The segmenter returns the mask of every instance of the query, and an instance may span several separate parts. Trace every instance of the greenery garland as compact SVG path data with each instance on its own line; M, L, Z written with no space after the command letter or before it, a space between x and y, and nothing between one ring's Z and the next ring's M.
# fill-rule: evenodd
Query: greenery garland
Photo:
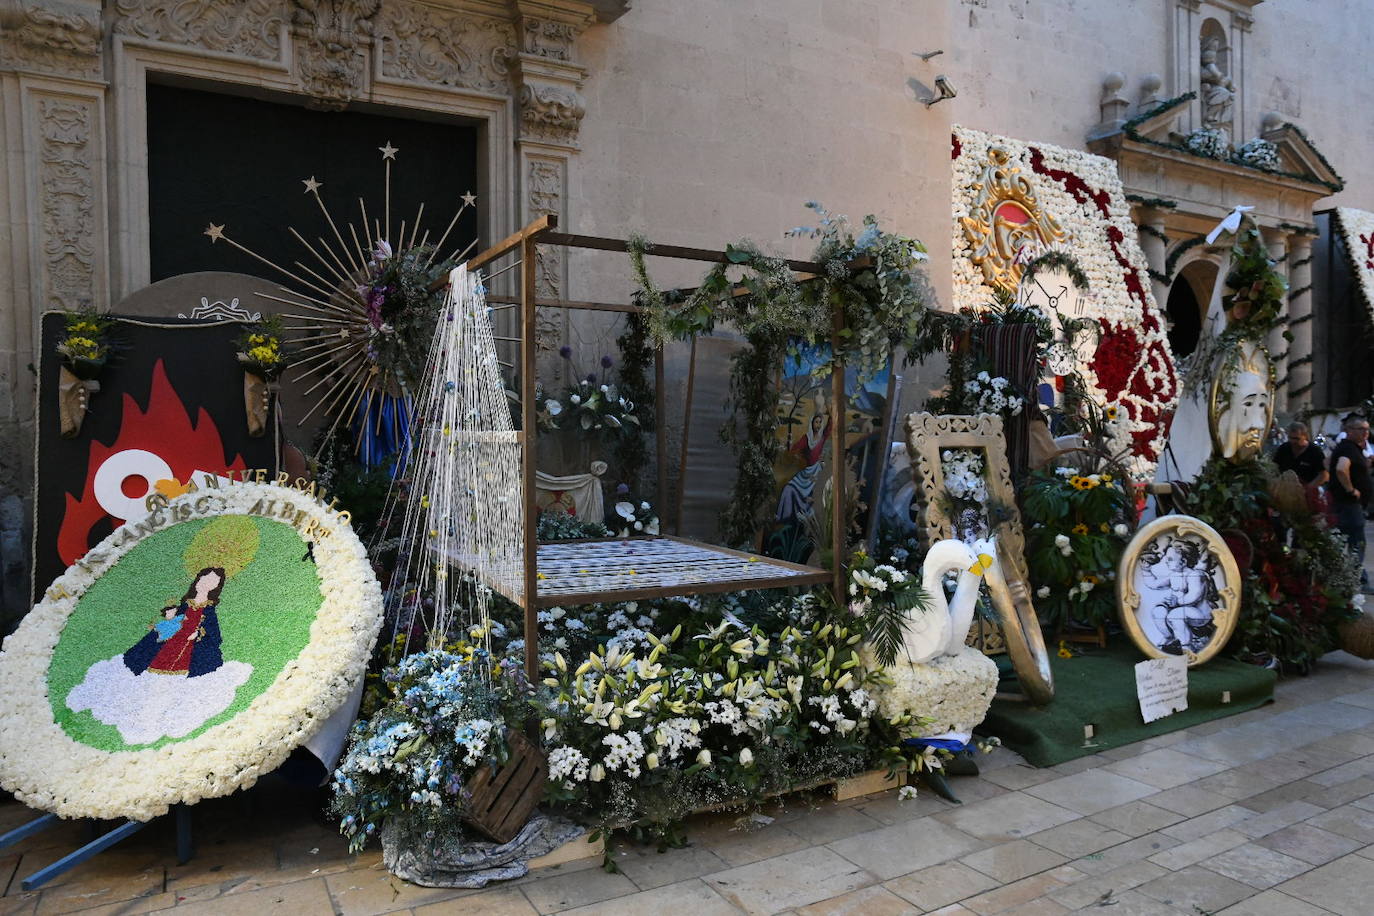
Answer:
M649 338L648 322L642 312L628 315L626 329L616 342L620 352L619 385L620 394L636 405L635 412L639 425L611 442L609 458L620 479L632 489L637 491L641 488L640 474L648 459L646 436L655 429L656 418L653 391L648 376L654 358L654 349Z
M1215 370L1229 354L1246 341L1264 341L1271 330L1279 326L1288 290L1287 280L1274 266L1256 224L1247 217L1236 236L1232 251L1232 263L1224 284L1232 291L1223 296L1222 303L1228 321L1220 334L1214 336L1202 335L1196 348L1186 361L1182 381L1185 391L1197 391L1210 383ZM1291 333L1284 331L1285 339L1291 340Z
M641 235L630 236L628 248L650 336L658 343L712 332L718 322L729 322L743 334L749 345L732 359L729 406L741 424L727 424L720 437L736 454L739 472L732 497L721 518L721 535L730 545L750 544L775 493L773 464L778 448L775 434L778 394L773 379L784 357L800 340L812 345L829 341L833 314L842 318L835 351L816 373L825 376L836 362L856 369L860 379L871 378L887 366L895 349L905 349L909 364L925 328L927 287L916 266L927 258L924 246L918 240L882 231L874 216L866 216L856 236L845 216L832 214L815 201L806 204L819 218L816 226L791 228L785 235L820 239L813 258L824 270L813 282L799 283L785 260L765 254L748 239L725 247L726 262L714 265L694 290L664 292L651 279L644 261L653 246Z
M1039 271L1062 270L1067 274L1075 287L1081 291L1087 291L1091 285L1085 272L1074 257L1066 252L1058 250L1050 250L1029 262L1023 267L1021 281L1022 285L1031 282Z

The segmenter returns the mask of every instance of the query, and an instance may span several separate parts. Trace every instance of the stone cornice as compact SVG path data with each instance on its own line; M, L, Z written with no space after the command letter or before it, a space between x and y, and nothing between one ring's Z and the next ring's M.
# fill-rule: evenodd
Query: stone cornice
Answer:
M1254 217L1264 225L1299 224L1310 222L1312 208L1317 201L1330 195L1330 188L1314 182L1202 157L1183 151L1135 140L1117 134L1089 145L1094 151L1117 160L1127 192L1138 196L1176 201L1178 205L1165 219L1171 228L1189 232L1206 232L1239 203L1255 206Z
M0 69L31 70L68 77L95 79L99 77L102 30L98 5L67 0L0 0Z

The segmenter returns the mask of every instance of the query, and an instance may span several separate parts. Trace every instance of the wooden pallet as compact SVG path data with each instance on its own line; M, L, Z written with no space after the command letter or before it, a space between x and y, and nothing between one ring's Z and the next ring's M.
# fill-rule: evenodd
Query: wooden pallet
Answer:
M469 783L470 798L464 808L463 821L498 843L506 843L513 839L524 826L542 797L547 775L547 760L542 751L520 732L511 729L506 736L510 755L506 763L498 767L484 767L477 772Z

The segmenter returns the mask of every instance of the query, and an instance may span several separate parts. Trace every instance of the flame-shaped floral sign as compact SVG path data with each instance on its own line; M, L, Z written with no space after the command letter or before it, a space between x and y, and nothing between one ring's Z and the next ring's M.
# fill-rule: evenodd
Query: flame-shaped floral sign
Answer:
M315 732L361 679L381 618L381 591L345 512L334 512L318 499L312 484L241 483L204 473L177 487L187 491L171 499L151 497L147 516L121 526L57 579L0 651L0 682L7 686L7 707L0 715L0 784L29 805L69 817L148 819L176 803L191 803L249 786Z

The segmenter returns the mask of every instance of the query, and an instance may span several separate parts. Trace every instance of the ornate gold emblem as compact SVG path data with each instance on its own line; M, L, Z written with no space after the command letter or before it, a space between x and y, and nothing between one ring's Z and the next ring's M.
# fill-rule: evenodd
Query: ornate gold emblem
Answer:
M1254 459L1262 452L1265 437L1272 423L1274 414L1273 393L1275 385L1275 371L1266 349L1258 342L1247 340L1228 353L1213 378L1209 401L1209 426L1215 452L1232 463L1241 463Z
M1034 250L1048 247L1067 238L1067 234L1053 217L1044 210L1036 196L1033 184L1022 172L1020 166L1010 164L1010 156L1005 148L993 146L988 152L988 162L974 187L976 191L969 216L961 218L963 233L971 247L970 260L981 269L985 284L1008 291L1017 290L1026 256L1017 257L1028 244Z

